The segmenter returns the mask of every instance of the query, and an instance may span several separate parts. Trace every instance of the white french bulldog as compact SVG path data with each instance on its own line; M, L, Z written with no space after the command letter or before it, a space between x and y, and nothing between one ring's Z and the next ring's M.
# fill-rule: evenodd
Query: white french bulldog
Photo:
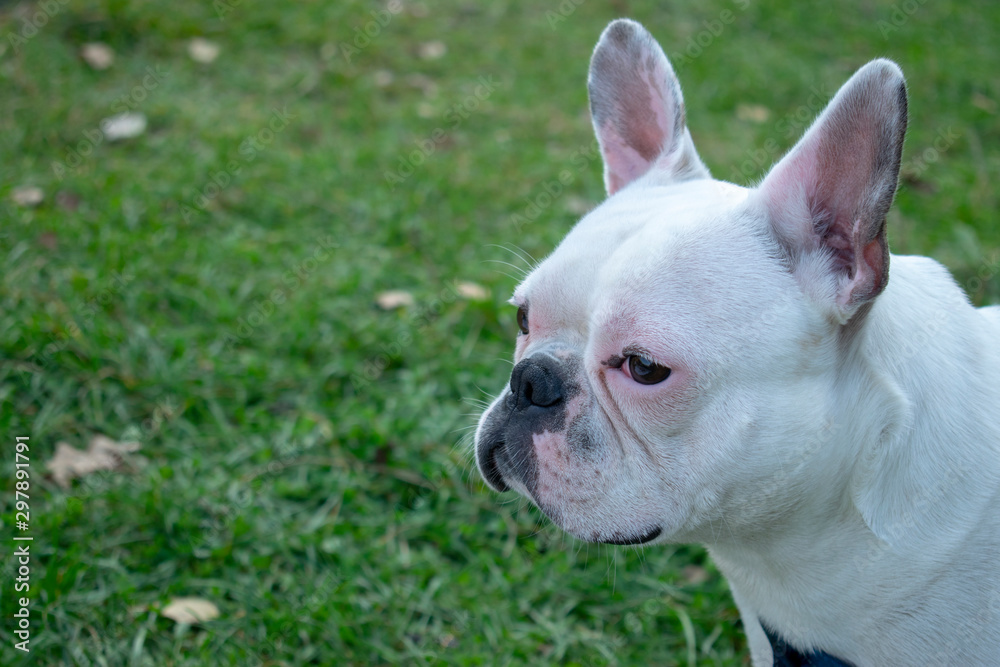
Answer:
M639 23L618 19L605 30L593 54L588 81L592 119L603 157L608 199L583 219L514 292L519 332L510 384L480 418L475 439L477 464L491 488L522 492L562 529L583 540L613 544L703 542L730 584L746 628L754 665L792 664L912 665L1000 665L1000 307L975 309L942 266L924 257L891 256L886 241L886 216L896 189L906 122L906 90L901 70L887 59L870 62L848 81L797 145L752 189L714 180L695 152L676 75L658 44Z

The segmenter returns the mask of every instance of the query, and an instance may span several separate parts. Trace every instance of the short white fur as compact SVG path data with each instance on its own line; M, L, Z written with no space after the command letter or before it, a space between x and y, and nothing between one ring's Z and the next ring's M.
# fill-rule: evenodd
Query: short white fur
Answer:
M762 622L801 650L822 650L857 665L995 664L1000 654L1000 307L975 309L945 269L928 258L888 255L884 219L895 190L907 110L902 72L886 59L869 63L848 81L809 131L756 189L713 180L695 151L675 73L655 40L637 23L623 19L609 25L595 51L589 79L593 120L604 158L608 200L585 217L515 291L515 301L530 307L531 332L518 341L515 363L538 354L576 355L582 360L572 379L582 387L573 411L575 425L586 428L590 446L582 453L572 431L539 434L538 483L531 498L563 529L582 539L599 541L661 527L657 542L704 542L729 582L746 627L754 666L773 664ZM640 386L606 361L637 345L674 371L662 385ZM484 415L476 432L477 449L483 447L484 423L511 390L505 389ZM511 478L514 489L531 496L528 486Z

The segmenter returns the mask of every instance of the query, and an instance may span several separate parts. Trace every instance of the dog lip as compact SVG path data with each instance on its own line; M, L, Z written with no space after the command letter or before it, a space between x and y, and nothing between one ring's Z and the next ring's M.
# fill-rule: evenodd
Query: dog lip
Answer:
M627 537L623 538L605 539L599 541L606 544L626 546L642 544L653 540L662 533L662 527L656 527L643 534L636 536Z
M502 442L498 442L491 446L486 459L482 468L483 477L490 486L497 491L502 492L510 490L510 486L506 484L502 477L499 466L497 462L497 452L506 445Z

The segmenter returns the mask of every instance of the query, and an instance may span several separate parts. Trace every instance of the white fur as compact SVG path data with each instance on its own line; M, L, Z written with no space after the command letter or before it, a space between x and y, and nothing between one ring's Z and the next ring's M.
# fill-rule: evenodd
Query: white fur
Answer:
M802 210L781 222L768 181L756 191L705 177L680 113L649 113L673 126L664 146L689 146L688 171L652 162L643 175L616 173L611 198L584 218L515 292L515 302L530 304L531 333L519 340L515 362L539 354L579 355L580 365L573 378L583 388L572 409L593 445L581 452L571 432L535 434L539 479L533 500L564 529L582 539L602 541L662 527L656 542L702 542L727 577L747 629L754 665L771 665L771 649L759 623L761 619L800 650L820 649L858 665L992 665L1000 657L1000 308L974 309L943 267L928 258L891 256L891 278L880 295L850 302L852 284L803 226L801 182L777 197ZM674 371L662 385L642 386L602 362L636 345ZM883 114L882 81L897 76L893 66L878 63L851 80ZM856 199L885 198L885 179L850 193ZM851 101L823 118L856 118ZM616 83L591 72L591 86L613 91ZM476 435L480 447L483 425L509 389L486 411ZM804 141L832 129L822 118ZM873 117L870 141L878 141L881 116ZM794 150L787 159L800 161L808 146ZM637 24L616 22L618 30L642 30ZM673 75L669 65L649 66L643 67ZM817 170L793 164L803 175ZM523 494L527 486L508 480Z

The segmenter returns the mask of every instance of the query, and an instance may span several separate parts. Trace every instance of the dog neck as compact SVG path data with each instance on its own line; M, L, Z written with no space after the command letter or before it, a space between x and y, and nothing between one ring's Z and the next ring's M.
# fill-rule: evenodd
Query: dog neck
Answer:
M970 304L942 267L925 258L893 257L893 279L839 354L832 435L799 477L786 480L798 490L786 495L800 500L756 530L724 531L708 546L715 562L747 603L791 645L803 647L843 644L845 637L828 635L826 628L854 629L862 636L865 626L857 611L879 603L910 615L915 608L941 618L948 617L926 590L926 581L963 575L949 572L958 554L995 549L985 537L999 521L994 510L1000 485L1000 425L993 410L1000 402L1000 349L1000 330ZM858 641L843 656L871 655L873 648ZM827 474L823 485L809 475ZM896 573L906 571L910 578L900 581Z

